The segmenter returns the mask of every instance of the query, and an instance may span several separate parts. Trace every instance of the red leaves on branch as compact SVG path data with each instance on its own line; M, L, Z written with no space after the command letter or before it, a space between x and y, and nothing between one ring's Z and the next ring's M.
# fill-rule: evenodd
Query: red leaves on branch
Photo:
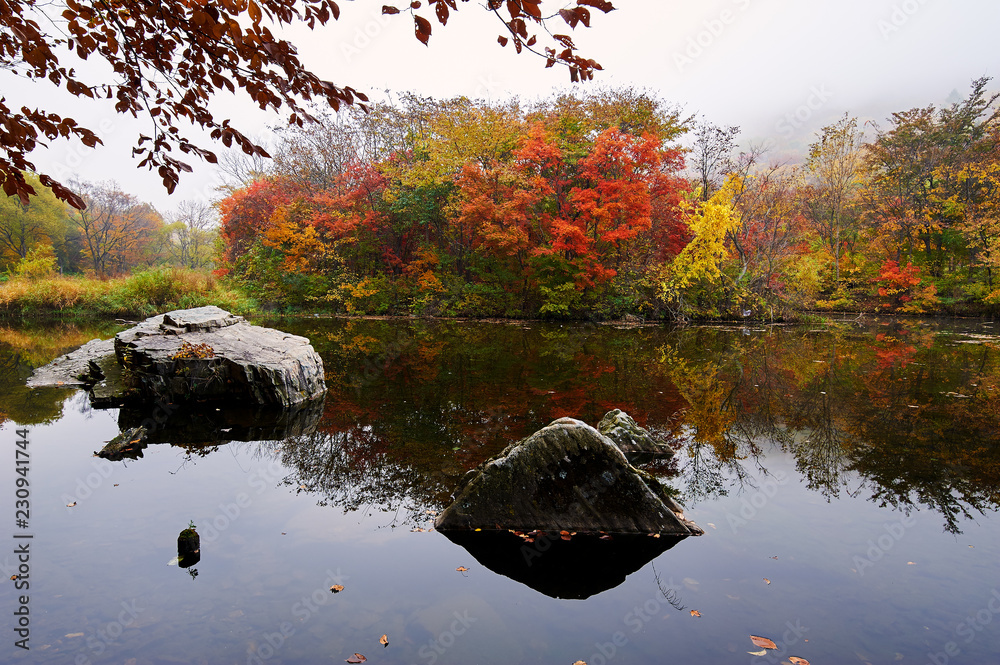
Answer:
M118 0L112 5L94 0L66 0L60 19L65 22L61 31L44 32L40 26L51 25L47 5L33 0L0 3L0 68L22 78L45 80L79 98L113 100L116 113L148 118L154 128L150 136L140 136L133 150L141 166L158 173L165 188L171 192L191 165L171 155L175 150L214 163L218 159L210 148L196 144L180 132L181 120L196 126L227 147L234 145L250 156L267 156L262 147L212 112L210 102L218 92L243 90L262 110L289 110L291 125L313 119L305 106L319 99L334 109L368 100L350 86L338 86L317 76L302 63L293 44L274 35L267 25L302 23L311 29L340 17L340 6L332 0L262 0L209 2ZM29 154L55 138L75 138L91 148L101 142L94 131L48 110L10 107L0 95L0 187L6 196L17 195L25 204L34 191L21 172L35 170ZM498 12L505 5L509 18L501 17L518 50L533 48L538 38L528 33L528 22L546 28L538 0L489 1L488 10ZM569 45L557 55L551 47L545 50L546 67L560 61L569 67L573 80L590 79L598 64L577 54ZM64 65L67 50L81 60L98 59L107 64L114 77L88 80L75 68ZM415 38L428 45L432 30L430 20L413 13L423 4L414 0L408 8L413 16ZM59 198L79 209L84 201L49 175L39 174ZM458 7L457 0L427 0L441 26ZM580 6L569 10L573 21L589 25L589 11ZM578 5L587 5L605 12L612 10L610 2L579 0ZM382 14L400 14L398 7L383 5Z

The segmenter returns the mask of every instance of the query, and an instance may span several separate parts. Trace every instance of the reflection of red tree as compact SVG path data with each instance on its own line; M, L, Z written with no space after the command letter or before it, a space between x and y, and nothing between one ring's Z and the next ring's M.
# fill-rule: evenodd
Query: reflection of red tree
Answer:
M910 345L897 344L886 348L876 350L876 357L879 369L886 369L897 366L901 368L904 368L913 361L916 352L916 348Z
M893 336L885 333L878 333L875 341L887 345L882 348L876 349L876 359L880 370L896 367L904 368L913 361L917 349L911 345L902 343ZM907 335L909 331L899 330L894 333L902 336Z

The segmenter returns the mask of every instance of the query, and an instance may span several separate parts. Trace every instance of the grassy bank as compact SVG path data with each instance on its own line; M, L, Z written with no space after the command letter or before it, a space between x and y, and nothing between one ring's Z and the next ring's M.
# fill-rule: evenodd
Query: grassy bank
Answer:
M0 282L0 318L141 318L175 309L214 305L238 314L302 315L316 313L340 315L428 316L435 317L526 319L540 318L536 307L526 311L494 294L493 298L482 298L470 288L451 298L445 292L419 298L393 284L381 284L382 289L351 289L349 295L334 299L328 296L298 299L268 297L268 291L227 279L218 279L211 272L165 267L158 267L117 278L102 280L79 276L12 277ZM688 311L684 318L694 321L771 320L806 322L830 314L854 314L861 313L890 315L904 313L888 308L876 298L860 296L853 300L820 301L813 307L798 309L786 303L763 304L744 317L713 309ZM575 303L573 310L542 313L541 318L617 320L637 310L645 320L671 320L670 313L647 306L623 306L617 299ZM997 314L998 306L975 302L942 299L918 313L925 316L991 317ZM247 293L260 293L255 299ZM727 309L739 311L735 305Z
M0 284L0 317L87 316L144 317L165 311L213 304L238 314L249 314L257 310L256 301L239 291L217 280L210 272L164 267L137 272L123 277L102 280L78 276L51 276L38 278L14 277Z

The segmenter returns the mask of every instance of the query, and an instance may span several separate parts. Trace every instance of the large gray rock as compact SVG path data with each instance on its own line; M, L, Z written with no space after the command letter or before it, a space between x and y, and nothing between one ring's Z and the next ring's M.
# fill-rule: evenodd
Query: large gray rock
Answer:
M680 507L655 478L631 466L620 449L593 427L574 419L562 418L515 444L467 475L455 492L455 500L438 517L434 525L440 530L511 530L517 532L543 531L548 533L611 534L638 534L678 536L701 535L702 530L684 517Z
M321 397L326 391L322 361L307 339L270 328L255 326L217 307L210 306L171 312L153 317L115 336L115 352L128 383L138 399L153 400L164 398L179 402L210 399L220 399L286 407Z
M597 428L599 432L611 440L628 456L644 454L669 457L675 453L668 445L654 438L648 430L639 426L631 416L617 408L606 414L598 424Z
M97 407L146 402L178 403L214 400L287 408L322 397L326 390L322 360L306 338L250 324L240 317L213 306L171 312L152 317L117 335L112 342L93 342L37 371L28 385L71 385L69 379L92 387L91 400Z

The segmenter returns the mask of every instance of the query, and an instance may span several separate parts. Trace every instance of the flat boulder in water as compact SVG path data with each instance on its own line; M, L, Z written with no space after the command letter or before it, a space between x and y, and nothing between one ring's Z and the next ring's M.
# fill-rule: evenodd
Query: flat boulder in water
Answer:
M69 354L38 370L28 385L67 385L83 383L91 387L92 402L96 407L117 406L128 403L173 403L220 401L286 408L321 398L326 390L322 360L306 338L252 324L214 305L170 312L152 317L114 336L113 349L105 342L93 342L73 354Z

